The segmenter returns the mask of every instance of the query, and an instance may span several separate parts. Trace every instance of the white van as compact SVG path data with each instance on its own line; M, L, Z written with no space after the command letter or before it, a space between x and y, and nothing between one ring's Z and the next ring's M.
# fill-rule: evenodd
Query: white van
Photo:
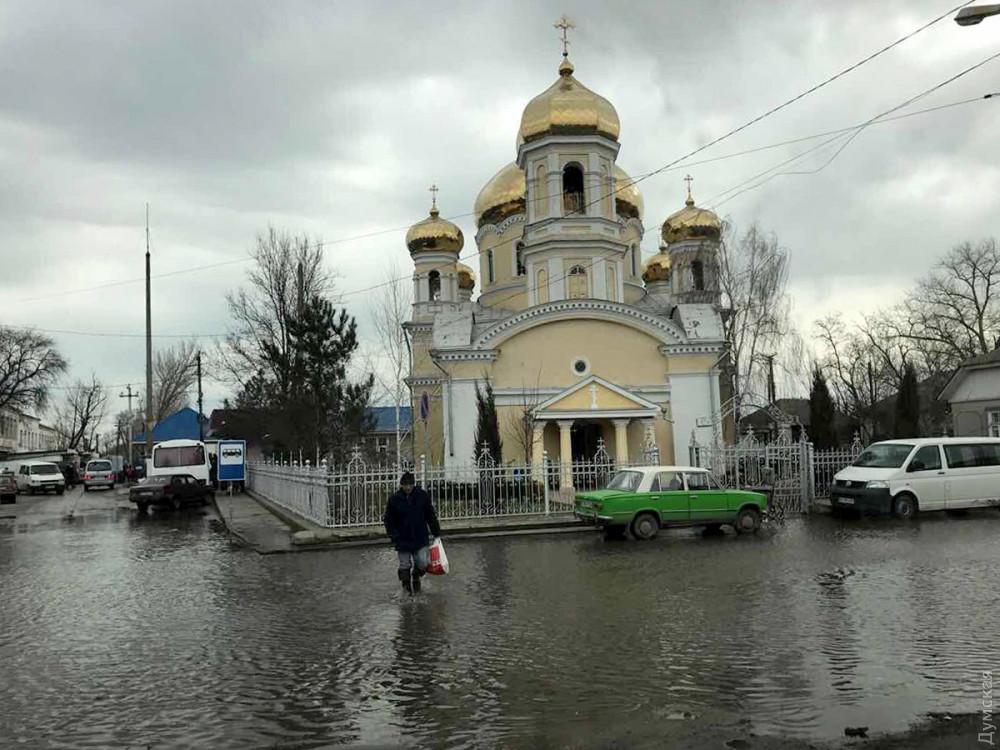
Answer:
M147 476L156 476L182 474L194 476L201 484L209 483L210 467L210 460L208 451L204 443L196 440L179 439L166 441L154 445L152 459L147 462Z
M948 438L942 437L885 441L876 443L866 448L854 463L836 474L831 489L831 506L833 510L854 509L864 512L891 513L901 518L911 518L920 511L963 509L992 506L1000 507L1000 438Z
M17 489L21 493L34 494L38 492L44 493L51 489L58 495L62 495L65 490L65 479L59 467L54 463L44 461L35 460L22 462L19 467L16 476Z

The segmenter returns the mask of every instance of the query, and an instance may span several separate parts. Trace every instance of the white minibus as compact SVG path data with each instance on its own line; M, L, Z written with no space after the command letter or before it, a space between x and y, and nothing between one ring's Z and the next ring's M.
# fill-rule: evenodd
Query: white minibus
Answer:
M831 506L834 511L850 509L871 513L890 513L901 518L913 518L918 512L1000 506L1000 438L971 437L955 438L943 437L893 440L874 443L863 451L854 463L836 474L831 489Z
M147 462L147 476L186 474L195 477L200 483L205 484L209 482L210 461L208 451L204 443L196 440L180 439L164 441L154 445L151 460Z

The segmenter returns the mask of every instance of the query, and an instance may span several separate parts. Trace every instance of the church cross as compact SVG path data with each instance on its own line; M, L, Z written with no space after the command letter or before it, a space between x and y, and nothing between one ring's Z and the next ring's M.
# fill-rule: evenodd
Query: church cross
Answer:
M562 15L560 19L554 24L554 28L561 29L561 39L563 46L563 57L568 57L568 47L570 43L568 39L567 33L569 29L574 29L575 26L566 15Z
M432 184L428 189L432 194L432 210L436 209L436 194L439 190L436 184Z
M691 182L692 184L694 178L689 174L683 178L687 185L687 191L688 195L687 196L689 200L692 199L691 186Z
M594 410L599 409L597 399L598 393L598 389L596 383L590 383L589 390L591 398L591 409Z

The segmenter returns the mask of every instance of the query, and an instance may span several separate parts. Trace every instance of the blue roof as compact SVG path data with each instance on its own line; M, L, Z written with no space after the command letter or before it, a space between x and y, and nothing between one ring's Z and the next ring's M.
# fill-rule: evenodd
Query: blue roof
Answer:
M395 432L396 426L396 406L381 406L379 407L369 407L367 412L375 417L375 425L374 430L381 432ZM408 406L402 406L399 408L400 416L400 429L405 431L410 429L412 425L412 409Z
M167 440L182 439L199 440L198 412L189 407L185 407L167 417L155 425L153 431L154 443ZM134 442L146 443L146 432L134 436ZM206 435L208 432L208 420L202 417Z

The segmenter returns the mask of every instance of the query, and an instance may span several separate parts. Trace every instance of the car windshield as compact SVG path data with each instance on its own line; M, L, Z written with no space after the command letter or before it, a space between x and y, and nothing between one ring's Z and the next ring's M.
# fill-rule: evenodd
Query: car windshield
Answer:
M43 464L41 465L34 465L30 467L30 473L36 475L52 475L60 473L58 468L53 464Z
M110 461L93 461L88 464L87 469L91 471L110 471L112 467Z
M633 491L637 489L641 481L642 475L640 472L630 471L621 471L614 476L607 486L607 489Z
M900 468L913 448L913 444L899 443L882 443L870 446L854 461L853 466L876 468Z

